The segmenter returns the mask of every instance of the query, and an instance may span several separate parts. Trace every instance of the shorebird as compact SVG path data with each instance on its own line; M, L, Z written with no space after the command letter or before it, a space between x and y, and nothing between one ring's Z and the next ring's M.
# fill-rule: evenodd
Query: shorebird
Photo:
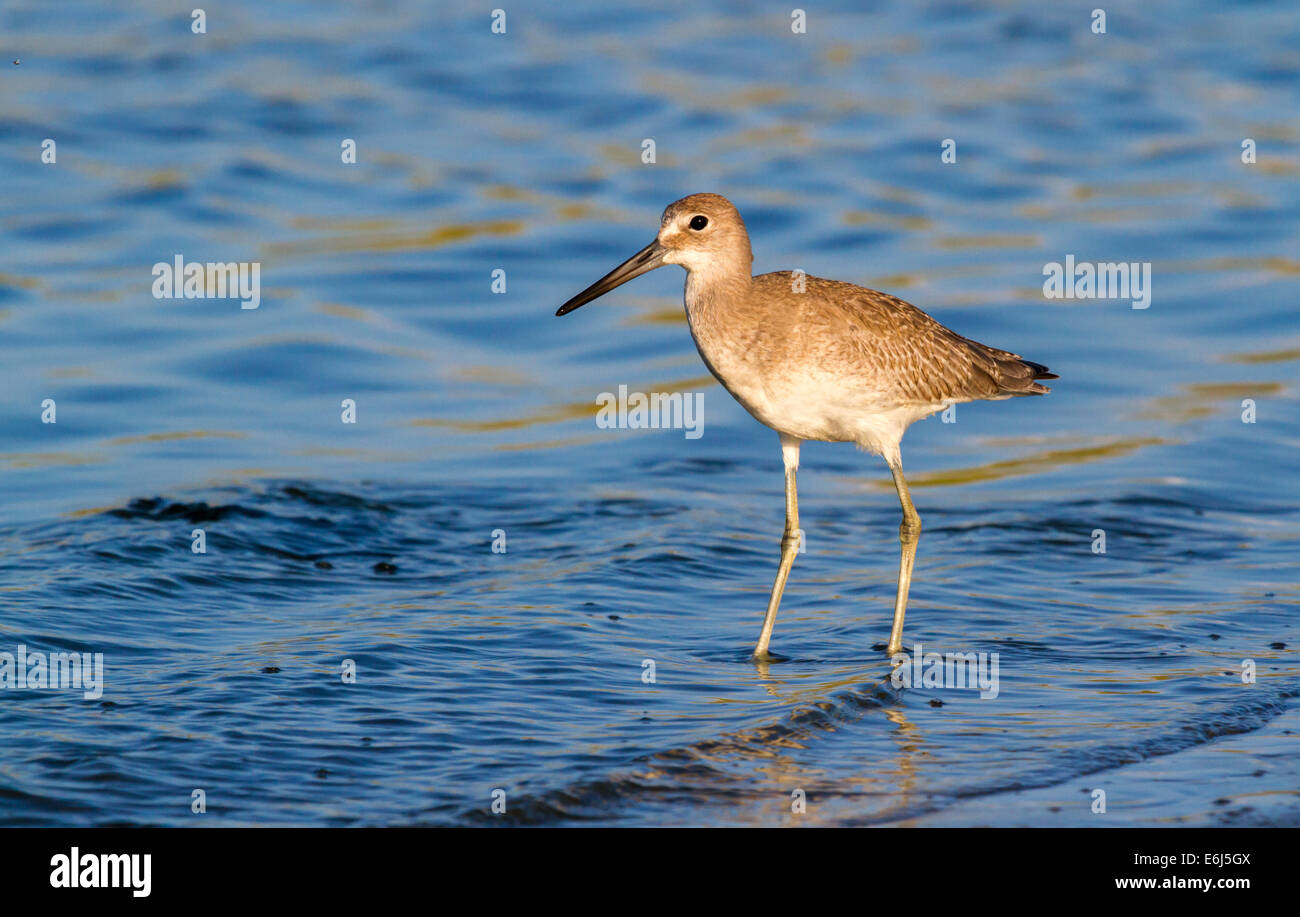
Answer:
M1045 366L958 335L908 302L886 293L788 270L752 276L752 249L743 220L732 203L718 194L698 193L679 199L664 210L656 240L561 306L555 315L565 315L636 277L665 264L680 264L687 272L684 295L689 327L698 351L710 372L753 417L779 434L785 472L786 515L779 566L753 657L766 660L779 605L798 548L799 530L796 479L802 441L850 442L886 460L902 507L899 572L888 654L901 652L904 619L921 524L902 470L900 443L907 426L954 403L1046 394L1050 390L1036 380L1060 378Z

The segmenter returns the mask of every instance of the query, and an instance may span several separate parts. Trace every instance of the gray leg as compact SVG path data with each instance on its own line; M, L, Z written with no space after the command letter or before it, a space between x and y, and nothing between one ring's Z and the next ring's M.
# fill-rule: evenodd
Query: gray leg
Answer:
M753 656L758 659L766 658L779 604L799 545L799 528L796 483L796 478L801 440L781 434L781 441L785 473L786 516L784 532L781 542L781 558L762 629Z
M895 456L888 462L896 486L903 512L903 520L900 526L900 538L901 554L894 617L887 652L892 655L901 651L904 619L911 578L921 527L921 520L914 507L902 471L901 458Z

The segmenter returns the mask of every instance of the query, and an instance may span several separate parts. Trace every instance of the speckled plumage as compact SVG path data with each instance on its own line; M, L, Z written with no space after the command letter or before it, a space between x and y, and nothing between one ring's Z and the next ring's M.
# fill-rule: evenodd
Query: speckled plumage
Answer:
M1025 362L1018 355L984 345L956 334L911 304L890 295L851 284L783 271L753 277L747 291L740 286L727 298L686 295L692 333L705 362L728 390L759 420L774 429L805 439L854 442L877 453L889 453L889 443L862 421L865 414L897 417L904 426L952 403L1046 393L1050 390L1034 380L1051 377L1041 365ZM800 281L804 292L791 292Z
M668 206L661 226L670 226L681 213L701 213L728 228L712 246L713 262L730 268L688 266L685 300L693 336L708 368L751 414L773 429L806 440L851 441L887 457L897 450L897 441L908 424L956 402L1047 393L1035 378L1051 378L1045 367L960 336L909 303L888 294L847 283L782 271L751 277L749 240L740 216L724 197L697 193Z

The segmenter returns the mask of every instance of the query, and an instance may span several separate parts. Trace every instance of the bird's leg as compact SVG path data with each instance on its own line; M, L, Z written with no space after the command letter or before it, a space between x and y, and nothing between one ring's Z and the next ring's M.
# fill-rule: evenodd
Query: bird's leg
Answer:
M782 434L781 439L785 476L786 515L784 532L781 542L781 557L777 574L772 590L763 626L753 656L759 659L767 658L769 645L778 609L789 573L799 548L800 537L796 485L796 477L801 440Z
M891 655L901 652L904 619L914 561L921 528L921 520L913 505L908 487L903 474L900 458L895 457L888 462L896 486L903 512L903 520L899 530L901 554L894 617L887 652Z

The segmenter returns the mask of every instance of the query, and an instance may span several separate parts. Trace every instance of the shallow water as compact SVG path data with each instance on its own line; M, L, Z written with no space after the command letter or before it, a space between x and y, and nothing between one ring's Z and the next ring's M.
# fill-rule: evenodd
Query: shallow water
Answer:
M418 3L221 5L198 36L169 3L17 4L0 11L8 63L0 73L0 329L6 341L0 420L0 651L104 653L103 697L66 690L0 690L0 824L1296 824L1300 819L1295 741L1300 635L1296 282L1300 274L1300 21L1287 4L1150 3L1112 10L1104 37L1076 10L1031 4L821 5L796 37L786 16L746 6L511 5L506 35L492 35L487 13ZM649 241L665 203L698 189L726 193L746 216L759 271L793 268L893 291L968 336L1048 364L1062 376L1049 397L964 405L913 426L903 448L923 531L905 636L929 650L999 654L999 692L893 687L884 655L897 563L898 506L884 464L845 445L806 444L799 483L806 552L798 557L766 667L748 661L776 564L783 513L778 442L706 375L684 324L679 270L660 270L561 320L554 307ZM174 258L261 263L262 304L153 298L151 266ZM1077 260L1152 262L1152 304L1043 298L1043 264ZM599 429L595 400L618 388L703 394L704 431ZM357 140L358 163L340 163L341 139ZM41 139L57 140L57 164L40 163ZM940 162L941 139L957 139L957 163ZM507 791L506 814L490 814L493 789ZM657 140L657 163L639 161L645 137ZM1246 137L1258 142L1257 163L1239 159Z

